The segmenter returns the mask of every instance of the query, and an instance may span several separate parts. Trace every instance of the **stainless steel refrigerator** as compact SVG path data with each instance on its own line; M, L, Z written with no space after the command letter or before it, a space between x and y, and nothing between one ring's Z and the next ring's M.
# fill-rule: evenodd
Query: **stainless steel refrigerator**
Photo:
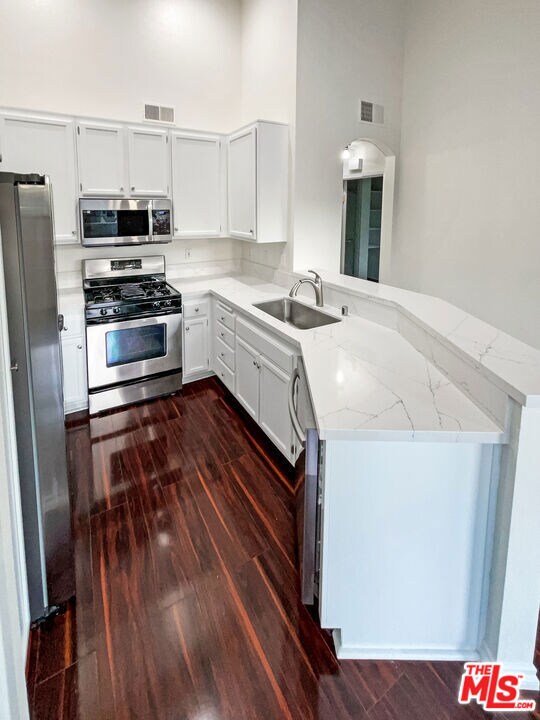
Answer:
M74 583L63 405L61 362L54 257L54 230L51 186L47 177L36 175L19 175L12 173L0 173L0 228L5 280L21 497L31 618L35 620L46 615L74 593Z

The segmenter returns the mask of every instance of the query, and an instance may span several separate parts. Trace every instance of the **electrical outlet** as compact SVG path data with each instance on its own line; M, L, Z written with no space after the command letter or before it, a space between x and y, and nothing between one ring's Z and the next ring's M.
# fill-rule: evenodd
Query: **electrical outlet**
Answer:
M191 248L186 248L185 251L185 258L186 260L190 260L191 258Z

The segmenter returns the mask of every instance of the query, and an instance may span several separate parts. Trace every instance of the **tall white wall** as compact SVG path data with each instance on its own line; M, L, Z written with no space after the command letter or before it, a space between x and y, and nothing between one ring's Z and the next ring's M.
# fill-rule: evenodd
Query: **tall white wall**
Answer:
M1 3L0 22L3 29L0 47L0 81L2 105L141 122L144 102L175 106L177 124L183 127L229 132L239 123L241 45L240 0L55 0L51 2L36 0L17 0Z
M177 125L187 128L225 132L232 131L241 124L241 0L93 0L56 0L49 2L34 0L1 3L0 24L4 30L0 47L0 85L2 106L141 122L145 101L175 107ZM215 239L211 241L174 241L170 245L137 248L137 254L165 254L168 267L175 266L175 275L227 271L239 264L241 250L238 241ZM82 258L111 254L110 249L85 250L75 246L57 247L57 262L60 286L81 286L80 268ZM114 250L115 254L135 254L132 248L127 252Z
M398 159L398 188L394 238L393 283L440 296L531 344L540 346L540 322L537 315L540 302L540 161L540 3L536 0L409 0L405 45L401 149Z
M346 144L359 136L382 140L397 153L399 143L404 13L403 0L341 0L335 3L324 0L299 0L298 27L295 206L294 211L294 269L303 269L312 265L339 271L341 244L342 170L340 154ZM381 128L358 122L358 99L370 100L385 106L385 124Z
M292 239L294 174L295 166L296 65L297 47L297 12L298 0L242 0L241 24L242 28L241 90L241 104L242 122L247 123L255 119L261 119L283 122L289 124L290 144L289 232ZM292 240L287 245L273 244L259 246L246 242L240 243L243 258L259 265L274 267L288 267L292 262Z

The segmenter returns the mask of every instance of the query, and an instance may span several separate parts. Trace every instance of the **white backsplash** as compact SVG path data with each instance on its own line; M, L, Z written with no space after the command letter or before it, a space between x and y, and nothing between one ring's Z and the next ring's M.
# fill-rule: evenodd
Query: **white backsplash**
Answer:
M85 248L79 245L56 245L57 284L59 289L82 287L82 261L86 259L105 257L134 257L152 255L165 255L167 277L175 278L203 277L209 275L239 273L241 264L241 250L239 241L228 238L215 238L213 239L175 240L167 244L146 245L129 247L115 247Z

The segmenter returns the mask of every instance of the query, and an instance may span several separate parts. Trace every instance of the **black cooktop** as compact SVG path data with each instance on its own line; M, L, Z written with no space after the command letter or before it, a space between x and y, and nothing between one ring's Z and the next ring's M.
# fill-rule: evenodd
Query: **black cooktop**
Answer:
M106 278L84 280L85 306L85 315L88 323L110 322L148 316L168 314L181 311L182 303L181 294L166 282L164 275L115 278L113 282Z

